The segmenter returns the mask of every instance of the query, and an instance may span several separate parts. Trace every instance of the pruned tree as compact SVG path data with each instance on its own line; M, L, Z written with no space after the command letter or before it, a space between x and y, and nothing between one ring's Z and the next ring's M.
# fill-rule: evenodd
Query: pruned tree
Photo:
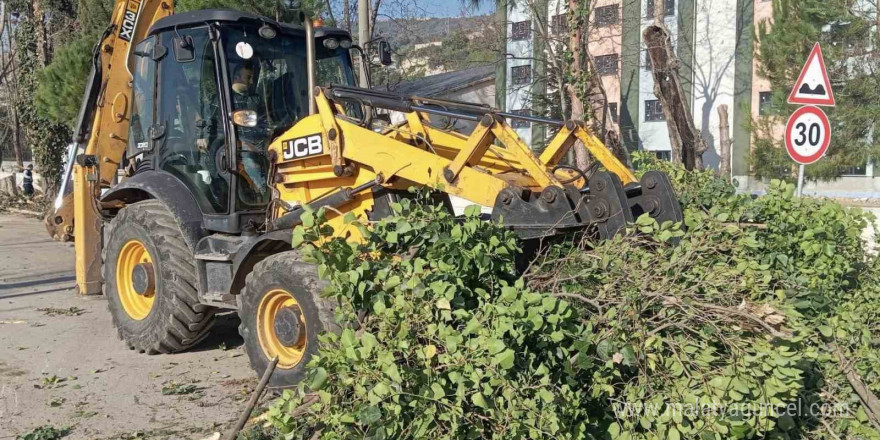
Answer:
M675 54L670 35L663 21L665 2L655 1L654 23L643 31L643 36L651 62L652 72L654 80L654 93L660 101L668 127L671 150L671 160L675 163L683 163L687 170L703 169L702 155L707 149L706 143L695 126L689 107L679 80L680 62Z
M719 173L722 178L730 180L731 176L731 147L733 142L730 137L730 129L728 111L728 106L723 104L718 106L719 126L720 160Z

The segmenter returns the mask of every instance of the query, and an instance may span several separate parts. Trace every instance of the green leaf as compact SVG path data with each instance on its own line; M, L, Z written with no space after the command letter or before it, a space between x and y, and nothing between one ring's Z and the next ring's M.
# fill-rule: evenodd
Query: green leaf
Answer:
M608 428L608 432L611 438L612 439L616 439L620 436L621 428L619 424L615 423L611 423Z
M606 360L610 359L613 351L612 343L609 340L605 339L598 343L597 348L596 346L597 354L601 360Z
M554 397L553 393L552 393L546 389L541 388L538 393L538 394L541 399L546 403L552 403L554 399Z
M795 423L792 417L788 414L784 414L779 417L777 422L780 429L787 431L791 430L795 427Z
M638 219L636 220L636 224L640 226L652 226L656 224L656 220L651 217L650 214L646 213L641 215L640 215Z
M310 382L310 390L318 390L322 388L328 378L328 374L325 368L319 367L314 370L313 369L312 378Z
M503 369L507 370L513 367L515 358L515 352L511 349L506 349L500 353L496 354L493 358L492 364L498 366Z
M674 427L670 427L667 436L667 440L680 440L681 438L680 432L679 432L677 428L673 426Z
M481 213L481 209L480 206L476 205L470 205L465 208L464 213L466 217L479 217Z
M833 329L829 326L826 325L822 325L817 328L822 336L827 338L831 338L833 334Z
M437 350L437 348L435 345L431 344L424 347L423 352L426 358L429 359L433 358L436 354Z
M623 364L627 366L631 366L635 365L636 360L636 356L634 350L631 346L627 345L620 351L623 356Z
M475 406L486 409L488 408L488 405L484 397L480 392L477 392L471 395L471 401Z
M381 410L377 406L369 405L362 408L358 413L358 421L363 424L370 425L380 420L382 416Z
M307 228L313 228L315 225L315 217L313 212L308 210L304 213L303 213L301 217L302 225Z
M451 310L451 305L449 301L445 298L440 298L436 301L435 305L438 309L443 310Z
M391 364L385 368L384 373L396 383L402 383L403 381L396 364Z
M382 397L390 393L390 389L385 383L381 382L379 382L373 387L373 391L377 396Z

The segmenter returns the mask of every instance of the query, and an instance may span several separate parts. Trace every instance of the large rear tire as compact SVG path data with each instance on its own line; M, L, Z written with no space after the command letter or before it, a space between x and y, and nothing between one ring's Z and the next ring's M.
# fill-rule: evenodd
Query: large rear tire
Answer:
M215 308L199 304L195 263L192 252L187 245L177 221L164 204L156 200L147 200L125 206L109 224L103 258L104 293L119 336L130 349L150 354L178 352L190 348L206 337L214 322Z
M327 283L319 279L316 266L300 261L297 251L289 251L271 256L256 264L252 272L247 275L245 288L238 297L239 313L241 324L239 328L252 367L260 377L276 355L280 359L269 383L270 387L281 388L294 386L305 377L305 366L318 351L318 335L324 331L338 331L334 316L334 302L320 296Z

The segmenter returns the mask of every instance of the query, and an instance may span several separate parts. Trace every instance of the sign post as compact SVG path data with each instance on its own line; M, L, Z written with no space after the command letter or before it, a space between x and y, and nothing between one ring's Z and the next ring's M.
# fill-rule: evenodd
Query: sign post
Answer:
M828 117L820 108L812 106L805 106L800 108L790 117L786 126L785 141L787 151L791 158L800 165L798 180L798 196L803 194L804 166L816 162L825 155L830 144L831 129Z
M805 165L816 162L826 154L830 143L831 131L829 120L825 112L815 106L825 106L834 107L836 103L827 71L820 44L816 42L788 99L788 103L804 105L792 114L786 126L785 137L786 148L791 158L799 164L798 175L797 196L802 198L804 182Z
M796 194L798 198L803 196L803 189L805 170L805 165L801 164L799 164L798 181L797 186L797 190Z

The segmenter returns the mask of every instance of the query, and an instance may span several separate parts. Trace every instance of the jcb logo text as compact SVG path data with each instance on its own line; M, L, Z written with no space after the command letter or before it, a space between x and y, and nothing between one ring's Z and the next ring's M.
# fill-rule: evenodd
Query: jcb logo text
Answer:
M283 151L283 159L285 160L296 159L323 154L322 136L319 134L309 136L287 141L284 142Z

